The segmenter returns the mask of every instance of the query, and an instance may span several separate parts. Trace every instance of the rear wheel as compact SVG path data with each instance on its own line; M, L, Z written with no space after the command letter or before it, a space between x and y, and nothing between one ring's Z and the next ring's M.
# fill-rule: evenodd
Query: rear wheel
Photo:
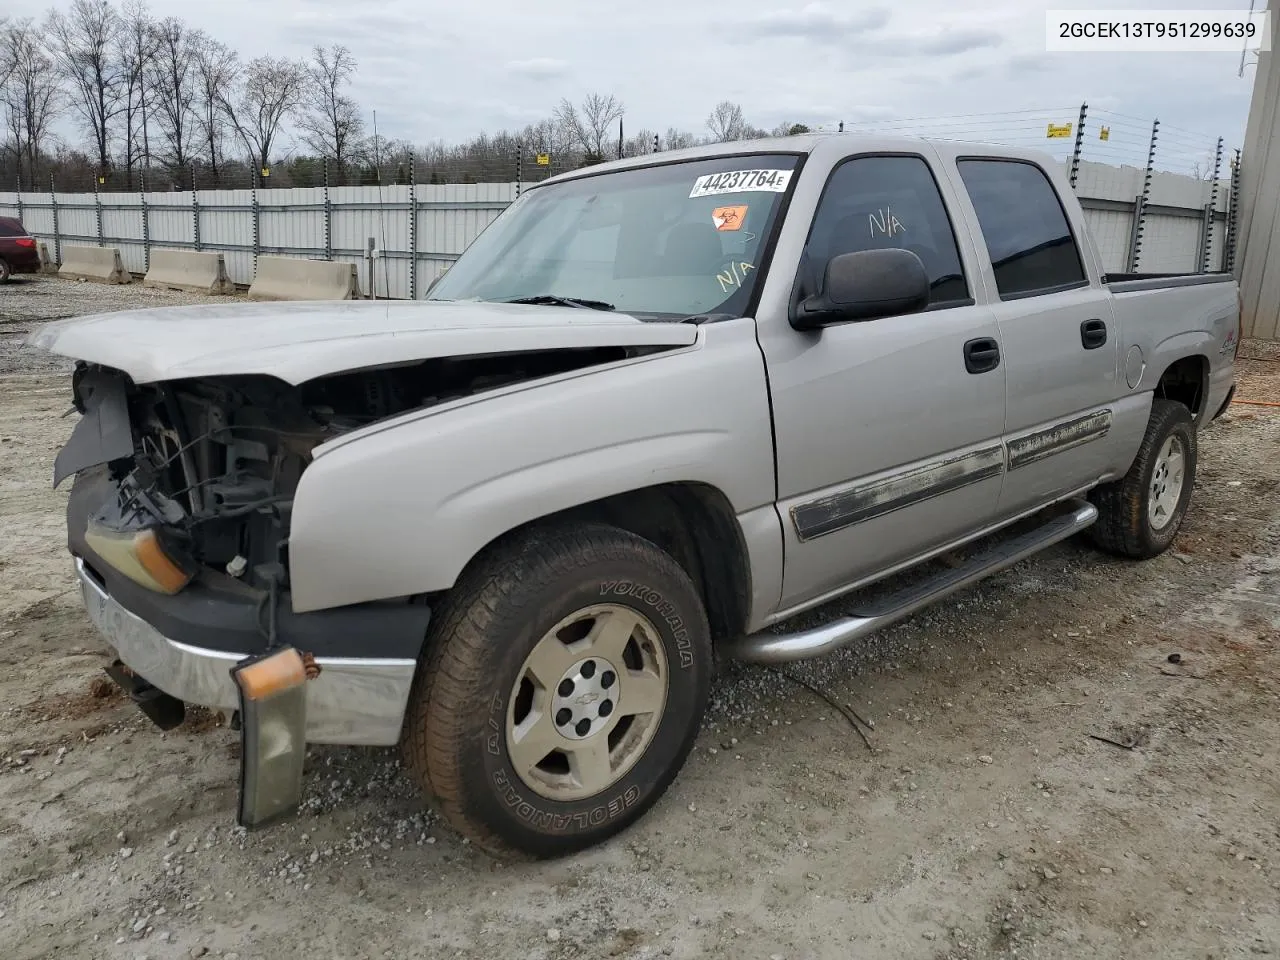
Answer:
M11 268L7 261L0 257L0 283L4 283L8 282L11 276Z
M448 818L462 832L494 855L520 854L541 857L566 854L599 842L635 821L662 795L688 756L706 703L713 663L706 615L693 583L673 559L651 542L611 526L582 526L530 533L493 551L468 570L442 604L407 717L404 746L408 765Z
M1118 481L1095 489L1089 497L1099 509L1099 519L1090 529L1090 536L1098 546L1110 552L1138 559L1153 557L1165 551L1173 542L1183 521L1193 491L1197 458L1197 438L1190 410L1179 402L1156 399L1153 403L1147 430L1137 456L1125 477Z

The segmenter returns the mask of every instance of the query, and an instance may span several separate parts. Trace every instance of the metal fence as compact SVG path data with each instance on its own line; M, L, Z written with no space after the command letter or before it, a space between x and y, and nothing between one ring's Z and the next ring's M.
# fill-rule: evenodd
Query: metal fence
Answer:
M1232 215L1238 202L1235 178L1206 179L1127 166L1115 167L1099 163L1079 162L1075 170L1076 192L1107 272L1168 272L1191 273L1231 270L1236 244ZM1072 162L1064 161L1069 172Z
M146 273L152 249L167 247L224 252L231 278L240 285L252 282L258 255L281 255L359 263L363 294L381 297L420 299L430 284L518 194L516 183L410 184L380 186L128 193L0 193L0 215L19 216L32 234L46 240L59 263L64 243L119 247L125 266L136 274ZM1062 161L1075 186L1107 271L1192 272L1231 269L1235 242L1229 235L1237 177L1203 178L1134 166L1115 166L1068 157Z
M252 282L259 255L278 255L358 263L364 295L414 299L459 256L469 243L516 197L514 183L194 191L133 194L0 193L0 215L20 216L30 233L46 241L54 259L60 263L65 243L119 247L125 267L138 275L147 271L153 249L164 247L224 252L230 278L240 285Z

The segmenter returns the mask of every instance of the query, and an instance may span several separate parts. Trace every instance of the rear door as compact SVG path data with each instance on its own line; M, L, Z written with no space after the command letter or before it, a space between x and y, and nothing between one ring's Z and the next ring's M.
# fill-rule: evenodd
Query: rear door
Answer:
M954 215L925 154L896 152L848 157L835 166L818 197L811 221L801 199L790 216L809 223L792 296L813 294L829 259L839 254L882 247L906 247L921 256L932 284L931 305L925 312L834 325L815 332L792 330L783 309L759 317L760 342L767 360L776 434L778 492L786 555L782 607L791 608L818 600L986 525L996 509L1003 469L1004 377L997 326L988 306L975 304L970 282L977 270L972 245L957 243Z
M985 279L1000 335L1005 361L1007 473L998 508L1002 517L1018 513L1096 482L1108 470L1120 339L1113 317L1111 297L1096 275L1091 277L1053 178L1040 165L1025 160L960 156L954 164L968 196L991 265Z

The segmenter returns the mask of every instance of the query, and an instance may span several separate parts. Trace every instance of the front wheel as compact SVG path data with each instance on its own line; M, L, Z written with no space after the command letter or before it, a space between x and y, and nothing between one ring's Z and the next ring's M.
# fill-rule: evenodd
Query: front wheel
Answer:
M692 746L707 701L713 661L706 616L695 586L676 562L653 543L613 526L581 525L529 533L498 547L469 568L445 600L428 639L428 653L409 708L404 741L407 764L453 825L490 853L544 857L566 854L600 842L635 821L659 798L677 774Z
M1138 559L1151 558L1165 551L1173 542L1183 521L1194 487L1197 458L1197 438L1190 411L1181 403L1157 399L1153 403L1148 426L1138 453L1128 472L1121 480L1096 488L1089 497L1099 510L1098 520L1090 529L1090 535L1097 545L1110 552Z

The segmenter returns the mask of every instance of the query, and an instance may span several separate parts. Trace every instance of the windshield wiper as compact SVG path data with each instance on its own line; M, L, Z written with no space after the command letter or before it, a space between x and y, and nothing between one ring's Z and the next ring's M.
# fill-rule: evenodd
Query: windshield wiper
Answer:
M693 314L676 319L674 322L698 325L706 323L715 323L739 318L739 314L725 313L709 313Z
M555 305L594 309L604 311L612 311L616 309L615 305L603 301L583 298L565 297L549 294L538 295L514 298L502 302L524 304L547 305Z

